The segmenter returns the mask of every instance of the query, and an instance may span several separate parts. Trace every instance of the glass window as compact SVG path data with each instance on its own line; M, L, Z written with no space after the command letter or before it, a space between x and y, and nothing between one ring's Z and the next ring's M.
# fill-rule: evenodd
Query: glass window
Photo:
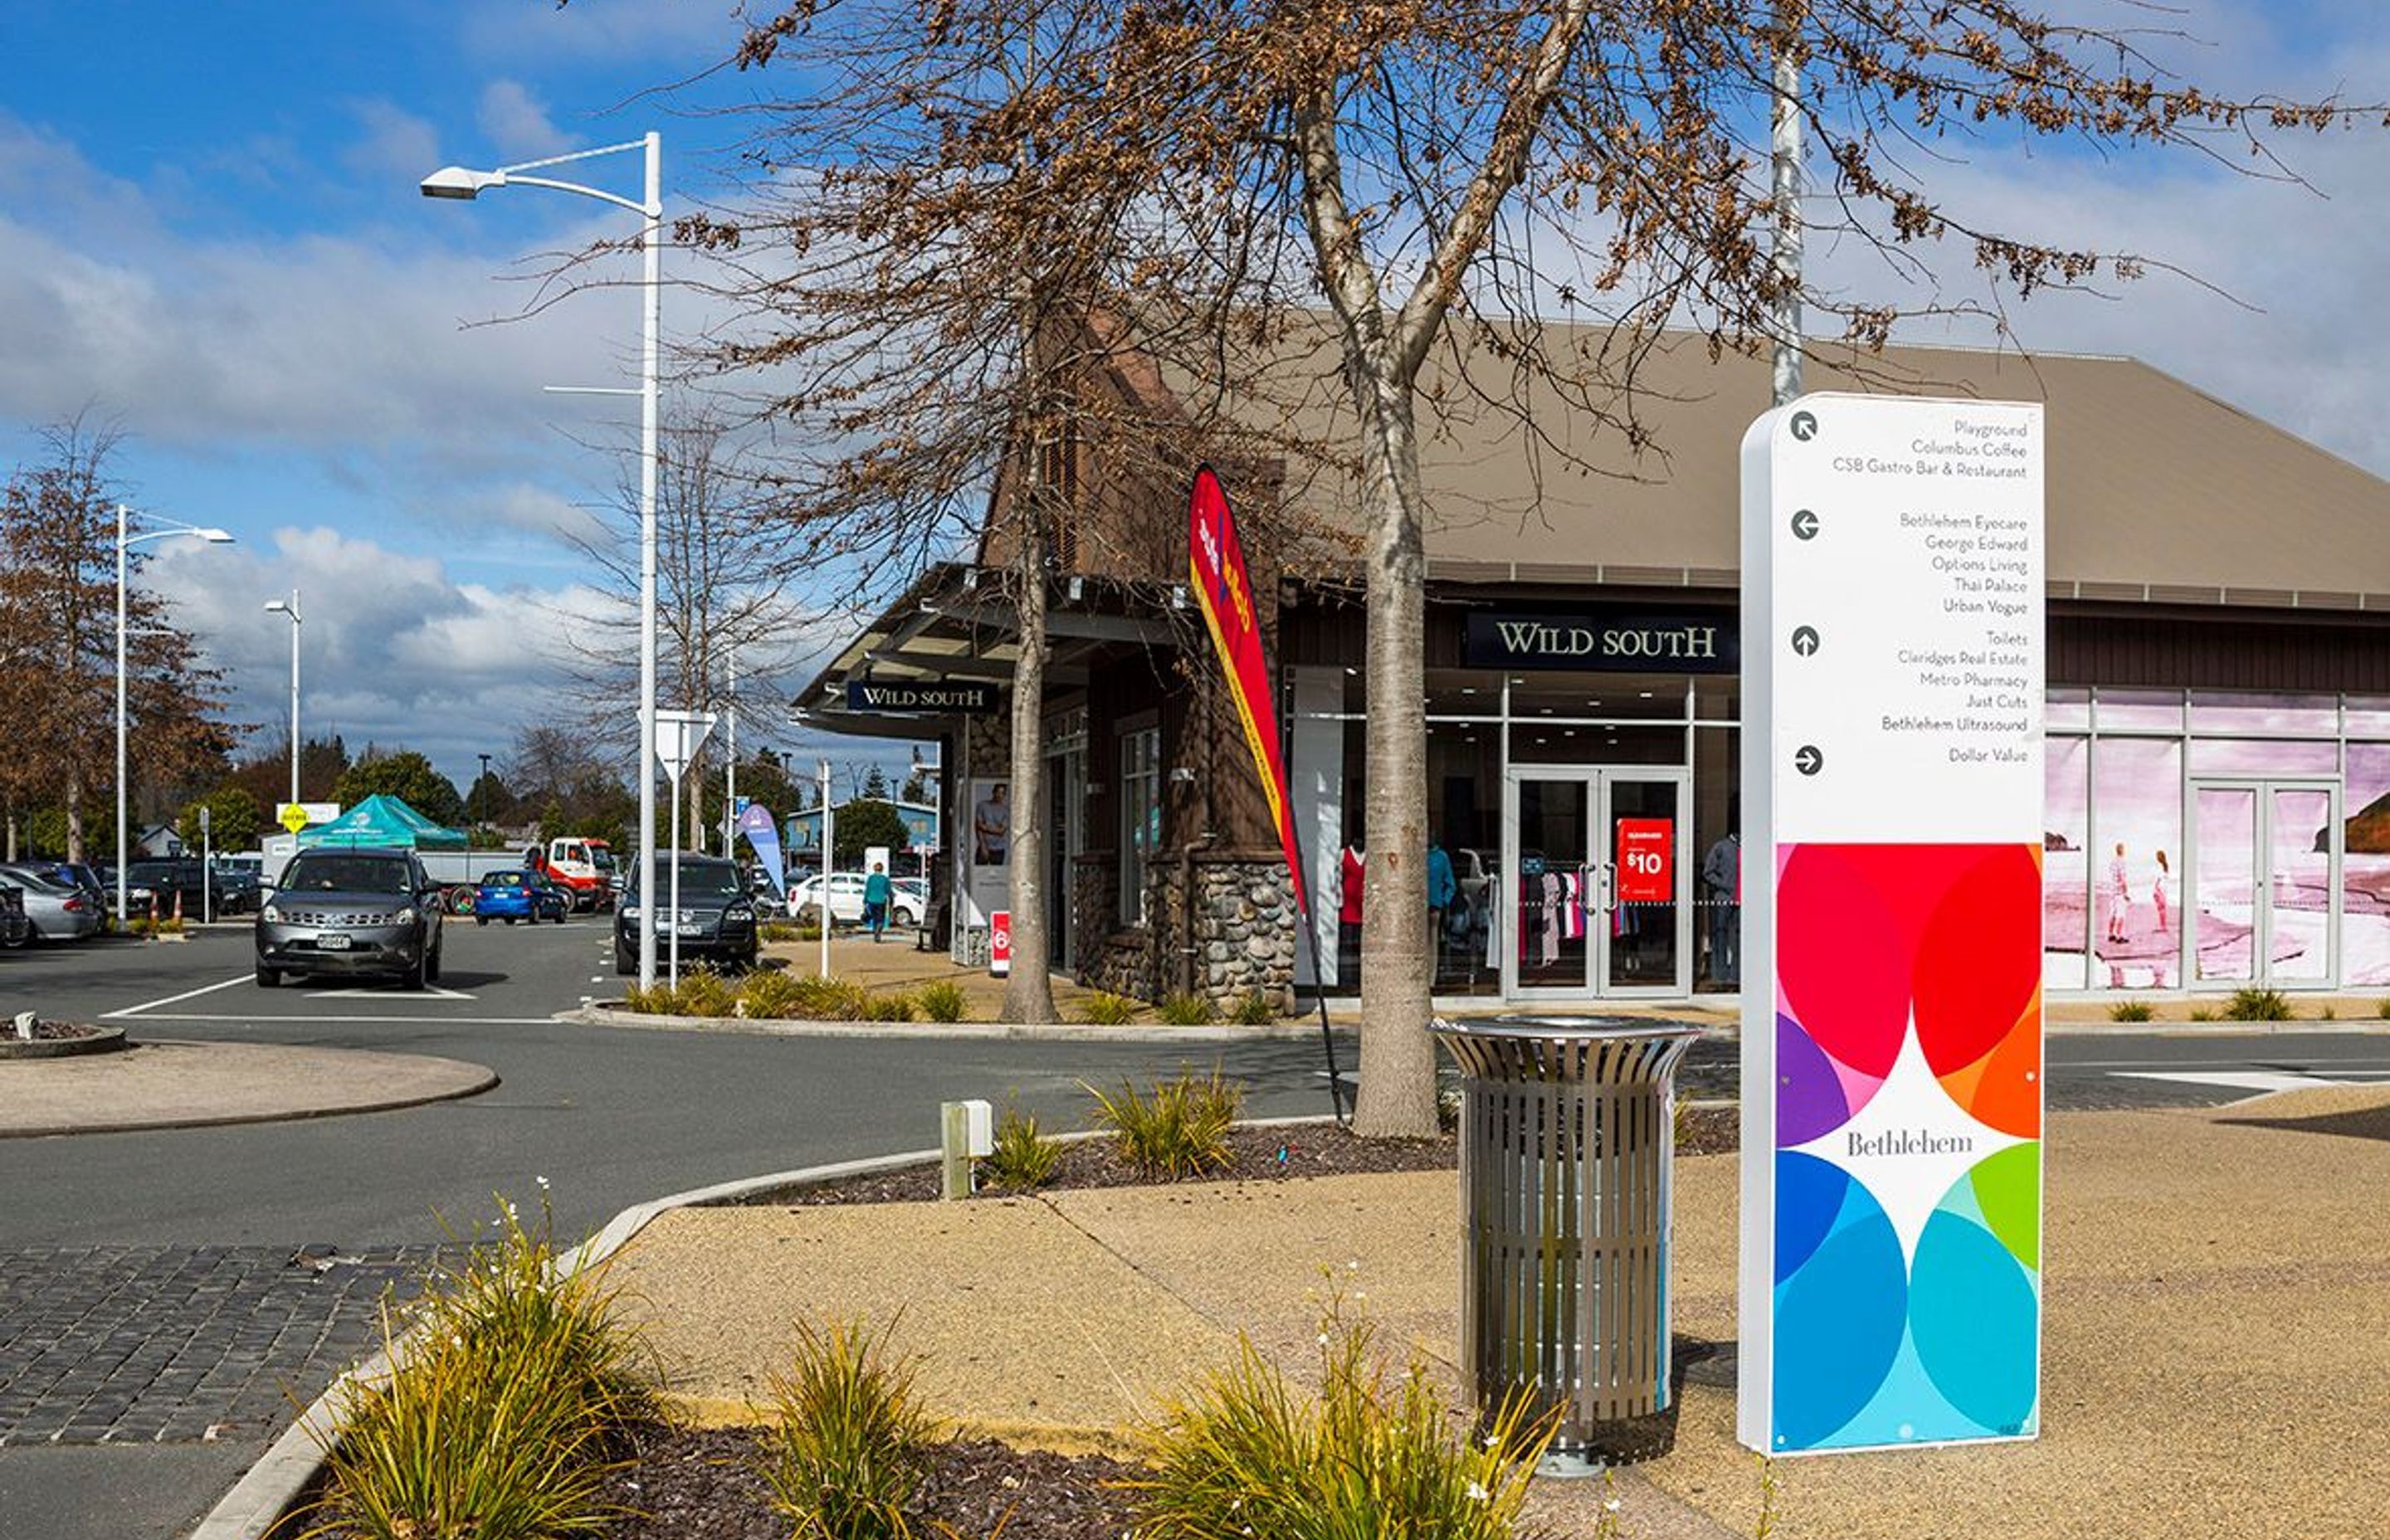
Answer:
M1688 727L1676 726L1515 722L1510 728L1510 757L1513 763L1583 764L1685 764Z
M2044 907L2045 988L2078 991L2086 987L2088 901L2088 809L2090 757L2088 740L2079 738L2052 738L2047 740L2043 889Z
M2124 731L2160 731L2180 733L2184 724L2182 696L2179 690L2101 689L2095 703L2097 728L2102 733Z
M2227 734L2249 736L2280 734L2332 736L2340 730L2337 697L2327 694L2193 691L2191 699L2191 729L2195 734Z
M2345 846L2343 877L2342 983L2348 986L2390 984L2390 742L2348 743L2343 806Z
M1147 922L1145 875L1161 838L1161 733L1158 725L1121 735L1122 828L1119 907L1122 923L1140 927Z
M2178 983L2182 930L2179 910L2181 857L2182 744L2173 739L2102 738L2092 762L2092 851L2089 858L2093 918L2091 986L2111 989L2172 989Z
M2191 751L2191 768L2193 775L2242 775L2266 776L2332 776L2338 773L2338 750L2335 742L2251 739L2193 739Z
M1499 994L1500 957L1488 937L1495 930L1493 907L1499 896L1498 870L1500 841L1500 728L1489 724L1430 723L1427 742L1429 852L1428 871L1433 993L1440 995L1489 995Z
M2390 737L2390 698L2350 696L2345 701L2345 729L2349 737Z
M1698 717L1704 721L1740 721L1740 677L1736 675L1701 675L1694 678L1695 711Z
M1690 886L1694 905L1695 992L1728 992L1740 988L1740 916L1742 875L1740 841L1739 728L1706 726L1694 733L1692 881Z
M2090 724L2089 690L2083 687L2051 687L2046 694L2045 728L2047 732L2088 731Z

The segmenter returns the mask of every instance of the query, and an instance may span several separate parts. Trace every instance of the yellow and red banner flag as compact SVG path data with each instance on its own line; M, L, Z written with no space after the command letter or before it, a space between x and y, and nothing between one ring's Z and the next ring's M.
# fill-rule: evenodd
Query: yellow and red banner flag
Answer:
M1308 907L1281 753L1272 684L1259 627L1251 580L1225 488L1209 466L1197 470L1190 498L1189 527L1190 582L1205 619L1259 775L1290 872L1298 912L1307 917Z

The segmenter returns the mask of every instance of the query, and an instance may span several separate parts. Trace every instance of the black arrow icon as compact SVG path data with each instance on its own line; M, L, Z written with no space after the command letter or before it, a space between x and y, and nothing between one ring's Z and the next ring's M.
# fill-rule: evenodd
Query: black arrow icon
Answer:
M1794 766L1803 776L1815 776L1821 770L1823 763L1822 752L1813 745L1804 745L1796 751L1794 757Z
M1820 635L1815 628L1805 624L1795 628L1791 636L1791 644L1795 653L1805 657L1815 655L1820 645Z
M1814 438L1818 430L1818 422L1814 415L1806 411L1795 411L1789 420L1789 428L1792 437L1799 442L1806 443Z
M1791 530L1796 538L1805 542L1815 537L1820 528L1818 517L1810 509L1803 508L1795 511L1791 520Z

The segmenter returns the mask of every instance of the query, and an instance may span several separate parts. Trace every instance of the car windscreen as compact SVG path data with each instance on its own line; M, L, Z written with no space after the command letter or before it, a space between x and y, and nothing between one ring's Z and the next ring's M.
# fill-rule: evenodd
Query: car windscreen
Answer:
M480 883L484 887L502 888L520 887L526 885L527 876L523 871L508 869L484 874Z
M181 870L174 862L136 862L128 868L128 879L137 882L160 882L175 880Z
M345 892L399 895L410 892L408 867L405 862L381 858L341 855L307 855L296 859L285 873L282 888L299 892Z
M680 893L685 902L745 895L736 867L717 860L704 863L686 862L680 866ZM672 867L670 863L659 861L655 874L658 892L668 896L671 892Z

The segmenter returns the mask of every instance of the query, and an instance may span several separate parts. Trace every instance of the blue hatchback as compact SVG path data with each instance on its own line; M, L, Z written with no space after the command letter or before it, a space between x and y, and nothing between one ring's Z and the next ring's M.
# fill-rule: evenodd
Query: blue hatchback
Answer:
M511 925L520 918L537 923L538 916L532 874L522 869L500 869L483 875L473 906L477 925L486 925L495 918Z

